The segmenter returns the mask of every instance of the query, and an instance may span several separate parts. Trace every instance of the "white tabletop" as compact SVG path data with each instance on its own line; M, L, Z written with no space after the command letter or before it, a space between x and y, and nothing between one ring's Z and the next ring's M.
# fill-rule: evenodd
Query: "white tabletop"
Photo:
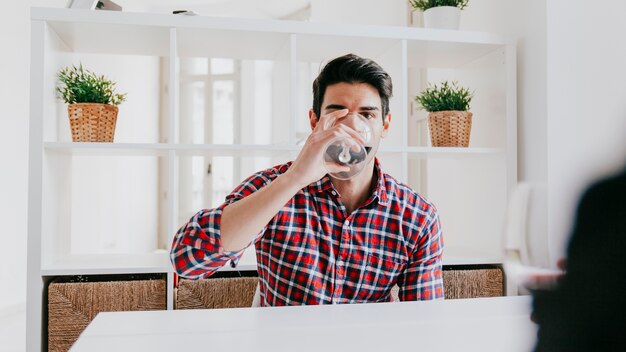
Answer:
M129 312L110 312L98 314L72 347L71 351L183 351L190 350L213 351L383 351L531 351L536 337L536 326L529 320L531 300L528 296L416 302L287 307Z

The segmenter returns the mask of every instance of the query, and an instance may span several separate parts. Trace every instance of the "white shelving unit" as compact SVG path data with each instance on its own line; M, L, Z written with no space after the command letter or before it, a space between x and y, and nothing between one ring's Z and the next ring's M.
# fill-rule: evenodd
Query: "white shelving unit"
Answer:
M297 134L303 124L308 124L305 113L312 102L303 100L296 92L302 87L309 89L311 82L302 82L297 73L298 66L316 64L349 52L376 60L391 74L394 84L394 96L390 103L393 118L389 137L382 143L379 155L385 169L432 200L440 209L446 240L445 264L496 264L501 262L500 235L509 189L517 182L516 97L516 57L514 41L497 34L402 27L354 25L131 13L61 9L33 8L31 12L31 95L29 181L27 347L29 351L39 350L44 339L45 283L49 277L73 275L164 273L168 279L168 310L173 306L173 273L167 254L169 248L161 244L151 252L124 251L94 255L72 252L73 211L83 206L81 193L72 182L72 165L101 158L117 160L147 160L164 168L166 176L154 193L161 205L150 211L164 220L165 231L173 235L178 227L179 195L178 165L181 159L192 156L276 157L288 160L298 154ZM287 73L284 83L289 94L276 103L271 123L278 137L270 144L194 144L180 139L179 60L187 57L200 57L269 60L284 68ZM154 110L162 111L159 134L136 138L130 133L114 143L71 143L66 113L54 95L55 75L61 67L75 63L76 55L100 55L114 58L125 55L154 57L166 63L167 100ZM426 83L440 78L455 79L475 88L474 123L470 148L434 148L428 146L423 113L414 111L412 98ZM244 261L237 270L255 270L254 261Z

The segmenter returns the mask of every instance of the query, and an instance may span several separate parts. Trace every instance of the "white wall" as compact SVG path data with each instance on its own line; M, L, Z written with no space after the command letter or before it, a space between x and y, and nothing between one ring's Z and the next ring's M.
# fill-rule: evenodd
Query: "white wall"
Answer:
M26 251L26 227L28 144L30 49L30 6L43 6L56 7L65 5L66 0L31 0L3 2L3 9L0 13L0 35L3 51L0 68L0 76L2 80L0 87L0 105L2 109L0 115L0 161L2 165L0 173L0 243L4 244L0 260L0 309L25 301Z
M2 165L0 176L0 223L2 227L0 234L0 242L4 244L3 254L0 258L0 280L3 288L0 292L0 309L17 302L24 301L25 289L25 270L16 271L15 268L26 266L26 233L24 229L26 208L26 194L27 136L27 127L24 121L28 119L27 111L28 101L28 65L26 59L28 42L24 37L19 38L5 33L27 32L28 22L17 23L13 19L19 17L25 18L28 7L19 2L11 2L0 15L0 32L2 36L1 44L4 48L16 48L17 55L5 55L9 51L5 49L0 66L0 76L4 78L0 88L0 104L3 108L0 114L0 161Z
M385 25L404 25L406 22L406 14L407 8L405 0L339 0L311 0L311 22L315 22L322 23L326 22L360 24Z
M30 63L30 7L65 7L68 0L31 0L6 2L0 16L0 36L4 54L0 66L0 76L3 82L0 86L0 104L3 108L0 117L0 160L2 167L0 174L0 223L2 227L0 234L0 242L5 246L0 259L0 312L5 308L25 303L26 275L26 251L27 205L29 95ZM136 121L130 123L132 129L143 129Z
M618 0L595 1L592 7L586 0L550 0L547 7L548 24L547 29L548 46L547 73L548 116L547 123L548 188L549 202L548 214L551 252L556 256L561 254L564 242L569 234L574 210L581 192L592 180L623 167L626 157L626 91L623 86L626 81L626 44L624 37L626 26L623 16L626 11L626 2Z
M548 195L547 188L548 173L547 154L547 89L546 74L547 70L546 7L546 0L529 0L525 1L509 0L472 0L462 14L460 29L495 32L515 37L517 41L518 138L518 179L532 184L534 189L531 201L529 231L532 249L531 255L536 265L550 265L547 250L548 237L547 214Z
M526 1L504 0L472 0L462 15L461 29L494 31L518 37L518 176L521 181L528 181L539 188L533 203L531 230L537 263L552 265L562 256L571 230L575 207L581 192L593 180L623 167L626 157L626 98L622 85L626 78L626 46L622 37L626 30L626 24L621 17L626 9L626 2L615 0L603 0L593 6L583 0L530 0Z

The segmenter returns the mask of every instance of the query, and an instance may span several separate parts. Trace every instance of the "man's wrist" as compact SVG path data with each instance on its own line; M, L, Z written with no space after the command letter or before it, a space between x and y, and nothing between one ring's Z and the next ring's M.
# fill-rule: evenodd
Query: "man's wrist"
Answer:
M277 186L284 190L289 192L292 196L296 193L301 189L309 185L301 181L302 180L289 170L278 177L274 181L274 183L277 183Z

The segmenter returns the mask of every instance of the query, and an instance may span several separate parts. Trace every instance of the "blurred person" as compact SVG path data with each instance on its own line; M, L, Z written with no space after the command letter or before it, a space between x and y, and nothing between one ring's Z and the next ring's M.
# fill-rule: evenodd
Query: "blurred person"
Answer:
M590 186L579 201L573 230L566 253L566 271L553 286L533 290L533 318L539 327L536 352L576 351L626 351L626 169L618 175L604 179Z

